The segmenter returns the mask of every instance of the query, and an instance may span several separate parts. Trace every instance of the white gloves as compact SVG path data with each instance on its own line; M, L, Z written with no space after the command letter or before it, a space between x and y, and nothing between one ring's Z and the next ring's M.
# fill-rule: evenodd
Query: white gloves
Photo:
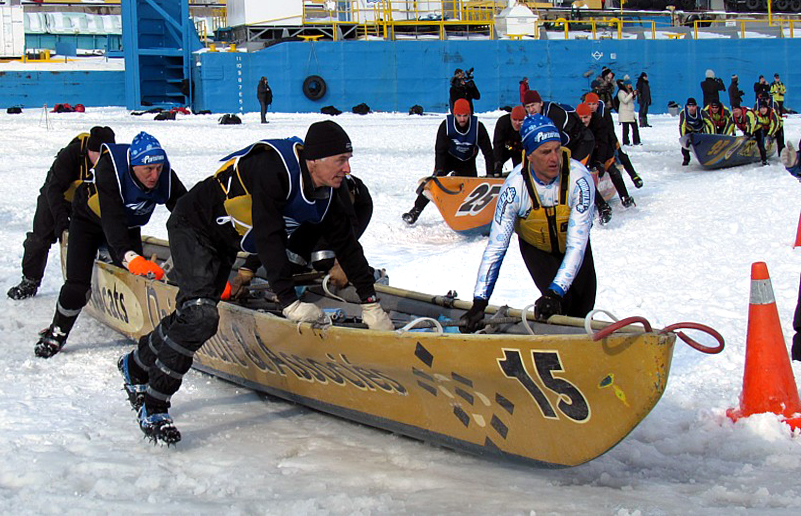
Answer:
M392 331L395 329L393 324L388 315L382 308L378 302L362 304L362 318L364 323L367 324L368 328L373 330Z
M297 300L282 310L283 315L288 319L297 322L323 322L325 318L322 310L312 303L307 303Z
M791 142L788 141L785 147L782 151L780 156L782 164L788 169L793 167L796 163L798 157L795 149Z

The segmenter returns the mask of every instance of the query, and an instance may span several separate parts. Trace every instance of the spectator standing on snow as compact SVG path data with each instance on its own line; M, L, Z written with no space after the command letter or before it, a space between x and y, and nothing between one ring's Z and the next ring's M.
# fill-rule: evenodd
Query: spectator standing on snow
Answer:
M471 116L474 112L473 100L479 100L481 96L473 78L473 68L470 68L466 73L457 67L450 82L449 101L450 110L453 115L454 105L458 99L464 99L468 102Z
M267 111L273 100L273 94L266 77L262 77L258 84L257 95L261 109L261 123L268 123L265 116Z
M783 106L784 99L786 92L786 87L780 79L779 74L775 73L773 82L770 86L770 94L775 106L778 116L780 116L784 113Z
M739 79L737 75L733 73L731 80L731 82L728 88L728 93L731 107L734 108L742 105L742 100L744 93L739 86Z
M528 79L527 77L523 77L519 84L520 103L523 104L524 102L524 97L526 92L530 90L529 85Z
M714 70L708 69L705 73L706 78L700 83L703 94L703 106L706 107L710 102L715 101L720 102L719 93L721 91L727 91L722 79L715 77Z
M630 80L624 80L621 85L621 88L617 95L619 100L619 121L623 126L623 145L630 145L629 134L629 128L632 132L632 142L635 146L641 144L638 126L635 114L634 103L637 96L637 91L633 89L633 86Z
M651 98L650 83L646 72L642 72L637 81L636 90L639 103L639 121L640 127L651 127L648 123L647 117L648 109L652 102Z
M770 98L770 86L763 75L760 75L757 82L754 84L753 88L755 96L755 102L758 103L761 98L767 99Z

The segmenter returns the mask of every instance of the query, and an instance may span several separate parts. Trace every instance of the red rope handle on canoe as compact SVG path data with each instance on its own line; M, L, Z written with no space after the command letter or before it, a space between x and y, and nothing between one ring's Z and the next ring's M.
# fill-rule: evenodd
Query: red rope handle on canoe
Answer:
M598 341L610 335L620 329L626 326L637 323L642 324L646 332L651 332L652 328L649 322L643 317L637 316L633 316L615 322L601 330L593 334L593 341Z
M724 339L720 333L708 326L699 323L687 322L683 322L670 325L661 330L660 333L664 333L671 332L679 328L694 329L704 332L712 336L718 341L719 345L715 347L704 346L682 332L676 332L677 336L694 349L707 354L719 354L724 348L725 344Z
M687 322L682 322L670 325L657 332L661 334L672 332L678 329L692 329L701 331L710 335L718 341L719 345L714 347L705 346L699 343L681 331L676 332L677 336L691 347L703 353L710 354L719 354L724 348L725 344L724 339L720 333L708 326L699 323ZM598 341L608 336L626 326L637 323L642 324L646 332L652 332L651 324L643 317L636 316L629 317L613 323L601 330L593 334L593 341Z

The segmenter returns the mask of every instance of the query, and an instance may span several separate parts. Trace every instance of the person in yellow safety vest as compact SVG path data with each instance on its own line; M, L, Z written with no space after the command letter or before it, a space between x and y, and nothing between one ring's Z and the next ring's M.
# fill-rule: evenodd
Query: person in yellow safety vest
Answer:
M784 98L786 94L786 87L780 79L779 74L775 72L774 76L774 80L770 86L770 93L771 97L775 104L778 112L777 115L780 116L784 113L783 106Z
M702 111L702 116L704 120L706 133L711 134L734 135L734 124L729 110L718 101L713 100Z
M756 121L755 112L747 107L741 106L734 106L732 112L732 119L735 126L742 131L745 136L751 137L756 129Z
M522 256L528 270L541 294L535 305L535 316L543 321L556 314L584 317L594 308L597 284L589 237L594 215L595 188L589 171L580 162L570 158L562 143L560 132L549 118L536 114L526 117L520 132L527 160L514 169L507 178L499 194L490 234L477 275L472 306L460 319L460 328L463 333L473 332L484 326L484 312L494 287L513 233L517 233Z
M755 127L754 136L757 140L757 144L760 152L761 161L763 166L767 164L765 138L771 138L776 141L777 149L779 155L784 147L784 142L783 123L781 117L777 116L776 112L770 108L768 101L763 100L759 102L757 111L755 113Z

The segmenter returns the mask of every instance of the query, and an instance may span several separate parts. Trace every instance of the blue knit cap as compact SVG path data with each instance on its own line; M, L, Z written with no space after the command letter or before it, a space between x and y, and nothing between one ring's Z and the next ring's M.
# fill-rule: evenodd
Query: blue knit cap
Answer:
M524 120L520 132L526 155L531 153L544 143L550 141L557 141L562 143L562 139L558 130L551 119L540 114L528 115Z
M156 138L145 132L141 132L133 138L130 148L130 166L153 165L161 164L167 162L167 155Z

